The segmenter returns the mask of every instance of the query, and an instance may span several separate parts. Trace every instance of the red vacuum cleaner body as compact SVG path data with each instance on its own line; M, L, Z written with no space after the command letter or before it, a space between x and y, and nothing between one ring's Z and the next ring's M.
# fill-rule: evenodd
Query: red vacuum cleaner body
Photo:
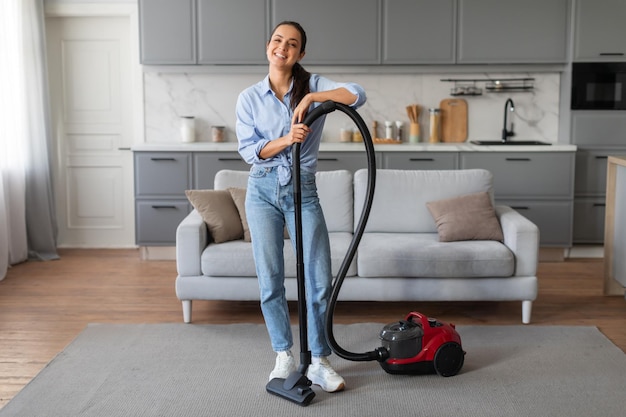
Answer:
M380 362L382 369L391 374L421 374L436 373L445 377L456 375L463 366L465 353L462 348L461 339L453 324L444 323L416 312L410 312L405 319L386 325L380 333L380 337L383 346L389 353L389 358Z

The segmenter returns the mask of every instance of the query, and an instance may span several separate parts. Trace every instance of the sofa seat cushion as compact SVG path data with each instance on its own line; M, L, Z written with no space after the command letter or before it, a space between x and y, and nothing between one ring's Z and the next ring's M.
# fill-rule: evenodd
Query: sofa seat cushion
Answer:
M358 272L360 277L419 277L440 278L505 277L513 276L515 261L513 253L502 243L495 241L475 241L439 242L438 233L364 233L358 251Z
M203 275L217 277L256 277L256 273L252 249L252 244L243 240L238 240L217 244L211 243L204 250L201 257L201 269ZM331 253L331 266L333 277L337 274L352 239L352 233L335 232L329 234ZM297 268L295 252L291 240L286 239L283 252L285 261L285 277L295 277ZM347 277L356 275L356 261L353 262L348 271Z

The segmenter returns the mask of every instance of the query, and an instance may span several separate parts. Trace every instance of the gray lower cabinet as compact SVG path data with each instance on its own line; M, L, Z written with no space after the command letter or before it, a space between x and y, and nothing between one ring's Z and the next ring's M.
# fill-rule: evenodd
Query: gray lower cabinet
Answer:
M573 229L574 243L583 244L600 244L604 243L605 205L608 156L626 156L626 147L590 147L586 146L578 148L576 155L574 222Z
M573 242L580 244L602 244L604 240L605 227L606 205L605 197L575 197L574 203Z
M577 244L604 244L605 205L608 156L626 156L626 111L589 111L584 111L572 111L571 124L572 143L577 145L575 183L573 237L573 242ZM580 7L590 8L590 3L584 2Z
M383 154L383 166L388 169L415 170L453 170L458 168L458 161L459 157L457 152L388 152Z
M348 170L352 172L355 172L360 169L364 169L368 167L367 162L367 157L366 153L357 151L358 152L320 152L318 159L317 171ZM381 153L375 153L376 165L377 167L381 167Z
M471 153L461 153L460 169L483 168L489 170L494 176L494 191L497 203L512 206L540 227L540 242L542 246L569 247L572 243L572 234L575 154L571 152L515 152Z
M183 192L192 187L191 154L186 152L134 152L135 186L135 236L136 244L142 246L154 246L171 245L175 238L176 227L190 211L191 207Z
M193 189L212 189L214 184L214 178L216 173L221 170L226 169L234 170L249 171L250 167L240 156L238 152L197 152L193 154Z
M572 240L572 230L574 179L573 174L575 157L573 152L406 152L380 150L375 153L377 169L445 170L452 169L483 168L494 174L494 190L498 203L512 206L538 225L541 230L541 246L570 247ZM135 151L135 173L136 243L142 246L174 246L176 227L191 209L184 192L188 189L212 189L215 174L221 169L249 170L249 165L244 162L236 151L224 152L159 152ZM324 151L319 154L318 171L347 169L353 172L367 167L367 157L364 151ZM599 201L590 200L590 211ZM602 218L598 210L597 222Z

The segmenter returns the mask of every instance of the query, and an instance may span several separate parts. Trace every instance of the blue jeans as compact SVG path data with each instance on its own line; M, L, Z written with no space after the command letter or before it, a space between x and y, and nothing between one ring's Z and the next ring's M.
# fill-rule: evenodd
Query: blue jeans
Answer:
M276 168L251 167L246 196L246 214L251 234L253 251L260 290L261 307L273 350L277 352L290 349L293 343L288 306L285 295L284 280L284 226L287 226L295 254L295 219L293 191L293 179L285 186L280 186ZM302 172L301 179L303 245L308 335L309 347L313 356L328 356L331 352L325 337L325 315L332 286L332 277L330 261L330 247L327 228L319 202L314 174Z

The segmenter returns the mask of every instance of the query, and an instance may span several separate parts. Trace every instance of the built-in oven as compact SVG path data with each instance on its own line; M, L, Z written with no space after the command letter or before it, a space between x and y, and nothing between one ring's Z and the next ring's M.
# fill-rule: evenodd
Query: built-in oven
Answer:
M571 109L576 110L626 110L626 62L601 62L599 63L573 63L572 74Z

